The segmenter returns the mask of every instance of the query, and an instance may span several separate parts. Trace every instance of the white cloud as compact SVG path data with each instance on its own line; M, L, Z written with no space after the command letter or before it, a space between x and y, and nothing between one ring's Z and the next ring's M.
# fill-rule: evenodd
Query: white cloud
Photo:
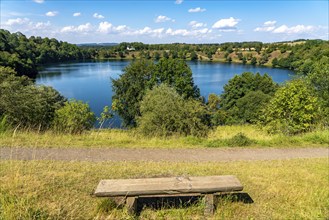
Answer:
M264 26L274 26L275 25L277 21L266 21L265 23L264 21Z
M35 2L40 4L45 2L43 1L45 0L33 0Z
M87 24L83 24L78 26L67 26L63 27L60 31L63 33L73 32L82 33L91 32L89 31L93 30L93 28L91 24L89 23L85 23Z
M8 19L5 23L5 25L11 26L14 25L20 25L28 23L30 20L27 18L18 18L14 19Z
M175 3L176 4L182 4L183 2L183 0L176 0Z
M142 29L137 30L128 32L129 33L125 33L125 34L130 35L140 35L145 36L158 37L162 37L164 32L164 28L153 29L147 26Z
M94 18L101 19L106 18L102 15L97 13L94 13L93 16Z
M41 29L47 28L51 26L51 24L48 20L47 22L38 22L34 25L34 29L43 30Z
M111 29L113 26L112 24L106 21L105 22L101 22L99 25L98 30L98 32L105 33L107 33L111 31Z
M275 29L275 26L271 26L267 27L258 27L254 29L254 31L259 32L269 32Z
M79 12L77 12L72 14L74 15L72 16L76 17L81 16L81 13Z
M276 21L268 21L264 22L264 23L262 27L258 27L253 30L256 32L269 32L274 30L275 28Z
M155 20L156 23L159 23L169 21L175 22L175 20L163 15L159 15Z
M59 13L56 11L50 11L45 14L45 15L49 17L53 17L57 15Z
M185 37L189 36L198 37L200 38L212 32L212 30L205 28L197 30L196 30L178 29L174 30L170 28L168 28L165 33L166 34L172 36L180 36Z
M281 25L281 26L273 30L273 33L277 33L292 34L311 33L312 31L316 30L316 27L312 26L298 25L290 27L289 27L285 25Z
M116 27L114 27L114 29L115 31L122 32L127 30L129 28L125 25L120 25Z
M193 13L202 12L207 11L205 10L207 9L198 7L196 8L192 8L188 10L188 12Z
M212 28L217 29L224 31L234 31L236 29L236 25L239 23L240 19L236 19L232 17L225 19L221 19L216 22L212 27Z
M190 26L194 29L203 27L207 26L207 24L195 21L191 21L190 23L189 21L189 26Z

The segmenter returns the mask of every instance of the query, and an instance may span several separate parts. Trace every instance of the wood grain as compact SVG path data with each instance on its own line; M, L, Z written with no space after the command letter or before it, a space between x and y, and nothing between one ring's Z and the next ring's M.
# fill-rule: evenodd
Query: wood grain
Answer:
M243 190L243 187L238 179L234 176L230 175L224 176L215 176L193 177L181 177L159 178L131 179L121 179L101 180L96 189L94 195L98 197L125 196L132 196L155 195L172 195L190 193L209 193L224 192L239 191Z

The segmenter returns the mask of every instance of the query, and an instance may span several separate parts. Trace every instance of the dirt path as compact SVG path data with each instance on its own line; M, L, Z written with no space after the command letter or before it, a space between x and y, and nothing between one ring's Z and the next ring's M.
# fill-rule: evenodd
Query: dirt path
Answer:
M0 160L48 160L71 161L149 161L196 162L216 161L219 162L223 161L254 160L275 160L299 158L329 158L329 148L309 148L265 149L124 149L120 148L108 149L55 149L51 148L47 149L15 148L5 148L0 148Z

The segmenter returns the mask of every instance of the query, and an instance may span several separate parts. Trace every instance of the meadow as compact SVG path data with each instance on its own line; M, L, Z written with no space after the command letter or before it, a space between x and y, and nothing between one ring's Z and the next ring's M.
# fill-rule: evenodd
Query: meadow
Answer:
M269 134L256 126L248 125L237 125L233 126L221 126L211 131L207 137L201 138L190 136L185 137L181 136L176 136L164 138L158 137L146 137L139 134L133 130L107 129L95 129L78 135L62 134L57 134L51 131L43 132L30 131L26 130L10 131L0 133L0 147L24 147L47 148L109 148L117 147L132 148L199 148L212 147L210 148L244 146L260 148L267 147L285 148L288 147L325 147L329 145L329 130L318 130L311 132L293 136L282 135L278 134ZM244 140L235 137L241 135L246 139Z
M204 203L201 199L190 206L171 207L165 204L160 209L155 209L144 207L138 216L129 215L125 207L117 206L111 200L104 198L95 198L90 196L100 179L113 178L132 178L178 176L228 175L236 175L244 186L244 192L248 193L254 202L250 204L234 200L234 196L225 198L219 198L216 213L211 219L324 219L329 216L328 163L328 158L321 159L302 159L267 161L213 163L207 162L198 163L146 162L102 162L98 163L84 162L33 161L0 161L0 219L137 219L204 219Z

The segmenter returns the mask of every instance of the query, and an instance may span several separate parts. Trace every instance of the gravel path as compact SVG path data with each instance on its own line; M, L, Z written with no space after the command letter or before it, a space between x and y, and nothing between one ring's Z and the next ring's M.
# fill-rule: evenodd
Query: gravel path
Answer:
M265 149L243 149L239 148L235 149L124 149L120 148L104 149L74 149L34 148L12 148L2 147L0 150L0 160L48 160L71 161L94 161L98 162L103 161L157 161L186 162L207 162L236 161L241 160L245 161L254 160L275 160L299 158L329 158L329 148L295 148L277 149L273 148Z

